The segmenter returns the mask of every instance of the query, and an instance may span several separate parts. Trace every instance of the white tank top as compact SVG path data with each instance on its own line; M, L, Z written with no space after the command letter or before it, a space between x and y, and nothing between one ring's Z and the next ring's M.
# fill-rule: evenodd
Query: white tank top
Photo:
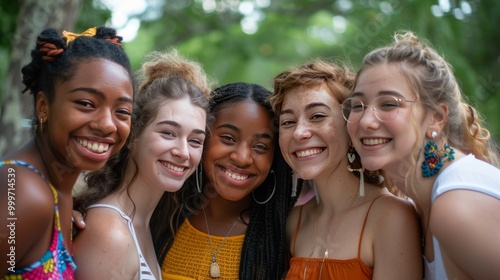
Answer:
M136 247L139 257L139 280L156 280L156 279L143 255L138 242L131 218L124 213L118 208L116 206L105 204L95 204L88 207L89 208L109 208L114 210L118 212L127 222L128 226ZM160 280L162 277L160 268L157 263L157 268L159 272Z

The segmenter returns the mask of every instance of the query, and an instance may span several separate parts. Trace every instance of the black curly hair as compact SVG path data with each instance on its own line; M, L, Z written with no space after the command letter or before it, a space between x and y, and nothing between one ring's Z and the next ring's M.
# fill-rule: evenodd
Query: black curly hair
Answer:
M30 91L34 99L34 105L36 105L37 97L38 92L44 92L51 103L54 99L54 86L56 81L67 81L73 76L79 62L94 59L105 59L116 63L124 67L129 74L131 81L133 82L132 72L129 58L121 47L121 37L116 35L116 30L111 28L103 27L98 27L93 37L87 36L79 36L68 45L66 41L56 30L51 28L43 30L37 38L36 47L31 52L32 60L22 68L23 79L22 82L26 87L23 92ZM32 122L32 126L38 124L36 118Z

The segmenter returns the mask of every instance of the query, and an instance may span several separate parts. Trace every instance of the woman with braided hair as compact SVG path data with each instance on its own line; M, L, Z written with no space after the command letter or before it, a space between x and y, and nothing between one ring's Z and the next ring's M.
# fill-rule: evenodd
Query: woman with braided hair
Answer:
M91 28L81 35L65 32L62 38L55 29L46 29L37 37L36 48L31 52L32 61L22 69L24 83L34 98L35 119L33 123L34 138L23 147L3 157L0 163L0 210L0 277L8 279L73 279L75 265L72 259L71 218L73 206L72 189L81 171L101 169L109 158L122 148L130 132L132 107L134 92L129 59L119 44L121 39L112 28Z
M421 41L413 32L397 32L393 44L375 50L366 55L357 77L352 95L342 104L344 117L347 121L347 128L354 146L360 155L364 167L369 170L383 169L402 191L415 202L422 228L425 271L425 279L500 279L500 174L498 156L489 132L483 125L476 110L465 102L451 67L432 47Z

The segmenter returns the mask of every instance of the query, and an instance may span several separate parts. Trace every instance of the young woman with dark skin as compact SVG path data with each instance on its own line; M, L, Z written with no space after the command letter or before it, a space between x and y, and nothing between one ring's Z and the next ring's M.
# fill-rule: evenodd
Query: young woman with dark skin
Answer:
M38 277L42 279L73 279L74 265L71 255L71 215L73 207L72 189L81 171L100 169L111 156L117 153L125 143L130 131L133 95L134 94L129 60L120 45L121 39L112 28L91 28L81 35L65 32L63 38L53 29L44 30L37 38L37 46L32 52L32 61L23 68L23 82L34 97L35 113L34 138L22 148L2 158L0 169L1 189L0 193L1 221L0 277L16 277L20 279ZM7 217L7 206L12 206L12 210ZM8 223L15 225L11 228L6 227ZM11 242L7 241L7 236L12 237Z

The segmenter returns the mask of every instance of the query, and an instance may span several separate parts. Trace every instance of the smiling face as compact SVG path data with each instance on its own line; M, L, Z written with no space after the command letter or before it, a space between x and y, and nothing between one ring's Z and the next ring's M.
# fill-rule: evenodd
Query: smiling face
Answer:
M367 108L359 122L346 124L355 149L360 155L364 167L369 170L383 169L392 172L397 171L404 176L409 165L408 160L415 157L414 151L417 144L417 130L424 131L428 121L428 117L424 115L423 110L415 110L415 117L412 108L420 105L409 102L400 102L398 112L395 118L391 121L383 122L376 118L371 106ZM416 96L406 82L406 79L396 67L391 65L381 65L367 68L359 75L353 96L360 99L366 105L372 104L376 97L387 95L406 100L415 101Z
M211 134L206 144L203 160L203 170L219 195L223 198L230 201L239 201L246 197L265 180L270 170L274 155L274 134L272 128L272 118L264 107L252 101L240 101L220 110L215 117L215 121L212 127Z
M138 168L138 177L149 186L156 187L164 191L174 192L180 189L185 181L196 169L201 159L203 148L203 143L205 139L206 115L205 111L200 107L193 105L187 97L179 100L169 100L160 106L156 117L142 133L136 142L133 155Z
M69 80L55 83L54 101L50 103L44 95L40 93L37 102L38 116L46 117L46 121L43 136L57 160L62 163L83 170L95 170L103 166L108 159L122 148L130 132L133 92L131 80L127 71L120 65L110 61L101 59L96 59L79 63L74 74Z
M339 103L328 90L326 86L323 84L315 87L307 87L303 86L292 89L287 92L284 98L279 119L280 148L286 161L298 175L301 179L318 179L324 176L328 177L339 165L342 160L346 155L348 147L348 137L345 128L345 122L342 116Z

